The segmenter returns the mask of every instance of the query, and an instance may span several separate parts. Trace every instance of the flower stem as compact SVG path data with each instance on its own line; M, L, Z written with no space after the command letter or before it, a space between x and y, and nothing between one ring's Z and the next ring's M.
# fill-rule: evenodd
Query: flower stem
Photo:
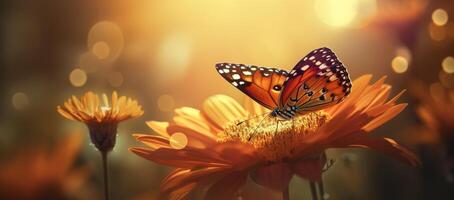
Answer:
M289 186L287 186L282 192L282 200L289 200L290 199L289 190Z
M312 198L312 200L318 200L317 191L315 182L312 182L311 180L310 185L311 192Z
M319 183L318 181L318 187L320 198L323 200L325 199L325 194L324 187L322 179Z
M108 177L108 169L107 156L108 152L106 151L101 151L102 159L103 170L104 184L104 194L105 200L109 200Z

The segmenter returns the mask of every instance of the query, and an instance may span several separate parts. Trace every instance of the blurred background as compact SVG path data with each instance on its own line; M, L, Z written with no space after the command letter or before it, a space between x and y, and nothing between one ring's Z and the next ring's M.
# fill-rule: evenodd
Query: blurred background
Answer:
M220 62L233 62L291 69L295 63L313 49L325 46L332 48L347 67L353 80L364 74L373 74L375 79L386 75L396 95L400 90L408 89L401 101L409 103L409 107L395 119L375 131L374 135L394 138L413 149L424 161L420 168L412 168L376 153L365 150L331 150L327 154L337 162L325 175L326 190L330 199L454 199L453 169L454 163L454 42L454 2L450 0L261 0L169 0L165 1L147 0L121 1L117 0L35 1L1 1L0 57L0 199L102 199L101 156L90 143L86 127L82 124L64 119L56 111L56 107L72 95L79 96L88 91L109 93L113 90L136 99L143 105L145 113L142 117L120 124L117 144L110 156L110 178L112 199L157 199L160 182L169 170L128 152L128 147L141 146L130 134L135 133L153 133L144 123L149 120L167 121L171 119L173 109L182 106L200 107L203 100L214 94L228 94L240 100L245 96L224 81L214 69L214 64ZM307 182L294 178L292 183L291 199L310 199Z

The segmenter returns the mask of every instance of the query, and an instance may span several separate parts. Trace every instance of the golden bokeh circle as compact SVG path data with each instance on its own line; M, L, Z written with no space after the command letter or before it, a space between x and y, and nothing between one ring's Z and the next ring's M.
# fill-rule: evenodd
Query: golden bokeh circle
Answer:
M172 148L177 149L182 149L186 147L188 143L188 139L186 135L183 133L178 132L173 134L172 134L169 139L169 143Z
M109 21L100 21L92 26L88 34L87 42L88 48L97 58L102 59L108 59L110 60L116 58L121 52L124 45L124 38L123 33L120 27L116 23Z
M15 109L20 110L24 109L29 103L29 101L28 97L25 93L21 92L16 92L12 97L12 104Z
M391 63L392 68L394 71L395 72L400 74L406 72L408 69L408 65L409 65L408 61L405 57L401 56L398 56L394 57Z
M172 111L175 106L175 101L173 97L167 94L165 94L160 96L159 96L157 101L157 105L160 111L167 112Z
M86 84L87 79L87 75L84 70L77 68L70 73L69 78L71 84L76 87L81 87Z
M102 41L98 41L100 42L96 42L92 47L91 52L98 58L102 60L102 59L106 59L110 54L110 49L109 45L106 42Z
M440 8L435 10L434 11L432 14L432 19L433 23L439 26L445 26L448 21L448 14L446 10Z
M442 62L442 68L445 72L449 74L454 73L454 57L449 56L445 58L444 58Z
M341 27L346 26L352 22L356 16L358 11L357 8L358 4L358 0L345 0L341 1L337 0L316 0L314 4L316 14L322 22L335 27Z

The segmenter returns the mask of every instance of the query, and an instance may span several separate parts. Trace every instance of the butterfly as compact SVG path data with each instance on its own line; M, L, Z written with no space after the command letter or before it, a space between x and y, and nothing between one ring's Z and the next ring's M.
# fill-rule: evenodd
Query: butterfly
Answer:
M220 75L230 83L261 105L271 110L270 116L279 118L282 120L288 120L298 116L323 109L339 103L345 99L350 94L352 85L349 75L346 69L331 49L324 47L312 51L298 62L290 72L281 69L229 63L219 63L215 65L216 69Z

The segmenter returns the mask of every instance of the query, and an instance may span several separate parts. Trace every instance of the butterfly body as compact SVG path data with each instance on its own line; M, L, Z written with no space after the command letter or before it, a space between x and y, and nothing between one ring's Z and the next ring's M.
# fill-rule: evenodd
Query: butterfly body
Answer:
M284 120L289 120L293 118L293 117L297 115L298 108L295 106L290 106L292 107L279 108L275 108L270 114L271 117L278 117Z
M325 47L314 50L298 62L293 69L289 72L285 70L275 68L261 67L250 65L227 63L222 63L216 64L216 71L234 86L263 106L271 110L270 116L288 120L297 116L323 109L341 102L351 92L351 82L347 70L330 49Z

